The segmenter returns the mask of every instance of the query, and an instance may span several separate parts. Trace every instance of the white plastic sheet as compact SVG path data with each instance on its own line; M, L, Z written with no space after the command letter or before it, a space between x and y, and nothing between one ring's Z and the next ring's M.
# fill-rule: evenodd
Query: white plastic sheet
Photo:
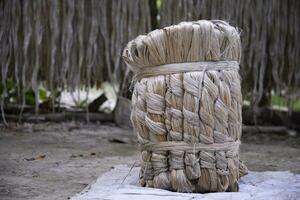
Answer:
M180 193L157 189L141 187L137 185L139 170L138 166L131 169L128 166L120 165L98 178L98 180L93 184L84 189L84 190L70 199L75 200L140 200L192 200L224 200L228 199L233 200L247 200L251 199L256 200L264 200L268 199L275 200L293 200L300 199L300 175L291 173L286 171L251 172L240 180L240 192L209 193L205 194L187 193Z

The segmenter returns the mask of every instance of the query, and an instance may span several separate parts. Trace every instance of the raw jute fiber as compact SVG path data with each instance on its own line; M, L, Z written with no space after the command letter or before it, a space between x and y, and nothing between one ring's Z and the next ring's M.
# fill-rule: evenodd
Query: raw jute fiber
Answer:
M134 73L134 87L132 99L133 109L131 115L131 119L141 145L142 155L142 166L140 174L140 182L142 186L160 188L180 192L211 192L238 191L238 183L239 177L247 173L247 168L239 161L239 148L241 133L242 118L241 114L242 100L239 71L239 63L241 56L240 36L237 30L226 22L217 20L211 21L202 20L194 22L183 22L179 24L150 32L149 34L140 36L128 43L123 53L123 58Z

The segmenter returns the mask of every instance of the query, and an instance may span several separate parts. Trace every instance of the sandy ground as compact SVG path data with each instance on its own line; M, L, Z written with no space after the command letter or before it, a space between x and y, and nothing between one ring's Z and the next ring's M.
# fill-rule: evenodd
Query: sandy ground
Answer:
M17 199L31 199L35 200L40 199L67 199L83 189L89 184L96 180L98 176L112 168L114 165L123 164L127 164L131 166L138 161L139 155L135 137L132 131L119 128L113 124L92 124L88 125L78 122L68 122L64 123L59 123L25 124L21 125L11 124L9 128L0 125L0 200ZM250 170L255 171L278 170L288 170L296 173L300 173L300 136L274 135L258 133L260 134L244 134L242 139L243 143L241 147L241 159L244 160Z

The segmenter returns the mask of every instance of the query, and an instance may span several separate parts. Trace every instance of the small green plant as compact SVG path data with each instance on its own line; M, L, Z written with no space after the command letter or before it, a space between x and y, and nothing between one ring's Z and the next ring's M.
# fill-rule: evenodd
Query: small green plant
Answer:
M38 92L39 98L38 96L39 103L44 103L42 102L48 101L50 96L48 91L43 87L40 86L38 90ZM34 105L35 103L35 93L32 89L31 87L30 89L26 91L25 96L25 101L27 105Z
M271 105L274 106L278 106L287 107L288 105L288 100L282 96L274 95L272 95L271 100ZM292 111L300 111L300 100L295 100L291 102L291 105Z
M4 99L4 102L8 102L12 103L17 101L17 96L16 85L13 79L9 78L6 82L6 85L4 86L1 81L0 86L0 93L1 97L5 98ZM5 92L5 87L6 89L6 95Z
M12 79L8 79L5 86L1 83L0 84L0 94L4 99L4 103L7 104L13 104L18 103L20 104L22 100L21 94L18 94L17 87L17 86L14 80ZM43 103L47 101L50 101L51 95L51 94L47 89L42 86L40 86L38 90L38 99L39 103ZM25 93L25 104L28 105L35 105L35 93L33 89L31 88L29 88ZM5 93L5 89L6 87L6 95Z

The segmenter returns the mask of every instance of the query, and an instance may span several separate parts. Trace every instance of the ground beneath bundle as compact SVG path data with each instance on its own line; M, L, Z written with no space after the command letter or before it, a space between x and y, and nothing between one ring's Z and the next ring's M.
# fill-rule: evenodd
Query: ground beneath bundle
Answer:
M67 199L78 193L98 179L98 177L109 171L117 165L125 165L130 168L139 158L139 153L136 138L132 131L120 128L113 124L86 124L78 122L66 122L59 123L21 124L23 125L12 124L8 127L0 126L0 200L7 200L30 199L35 200L41 199L45 200L49 199ZM294 173L300 173L300 139L299 135L293 136L289 136L285 134L266 134L260 133L254 134L243 134L241 149L241 158L246 164L251 171L290 171Z

